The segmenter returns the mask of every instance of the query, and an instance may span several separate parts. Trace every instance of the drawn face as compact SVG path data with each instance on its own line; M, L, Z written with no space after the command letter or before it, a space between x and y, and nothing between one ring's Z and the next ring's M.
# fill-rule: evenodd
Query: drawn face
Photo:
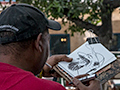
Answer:
M76 57L76 61L71 62L68 66L68 70L69 69L73 71L76 71L84 67L85 66L89 66L90 67L90 71L89 69L88 73L94 71L95 70L103 64L104 60L103 56L101 54L97 53L93 54L95 53L84 54L86 53L79 52L77 53L78 57L77 59ZM94 61L92 60L95 59Z
M90 62L90 60L85 57L87 55L83 55L85 54L80 52L78 54L77 62L71 62L68 66L69 69L73 71L75 71L89 64Z

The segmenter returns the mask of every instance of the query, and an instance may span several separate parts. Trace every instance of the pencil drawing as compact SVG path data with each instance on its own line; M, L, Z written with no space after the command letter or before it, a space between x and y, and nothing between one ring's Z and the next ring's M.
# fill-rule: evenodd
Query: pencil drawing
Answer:
M89 67L89 71L87 73L91 72L95 70L101 66L103 65L105 58L102 54L97 52L98 51L95 51L94 47L93 47L88 44L85 46L90 52L89 53L85 52L87 53L83 52L79 52L79 51L76 53L78 56L79 57L74 60L72 60L74 61L68 64L68 69L72 70L73 71L77 71L78 73L79 75L79 71L77 70L79 70L84 67L88 66Z

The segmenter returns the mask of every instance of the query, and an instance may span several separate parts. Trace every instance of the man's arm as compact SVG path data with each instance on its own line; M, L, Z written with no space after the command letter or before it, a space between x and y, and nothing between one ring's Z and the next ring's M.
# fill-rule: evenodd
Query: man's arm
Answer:
M64 61L69 62L73 61L72 60L72 58L70 58L65 55L54 55L50 57L49 57L46 63L48 63L44 65L43 70L43 76L46 77L52 76L56 77L60 77L59 76L56 72L50 73L51 69L52 70L54 69L52 67L58 64L58 62ZM48 65L47 66L47 64L48 64ZM50 65L50 66L49 67L49 65Z

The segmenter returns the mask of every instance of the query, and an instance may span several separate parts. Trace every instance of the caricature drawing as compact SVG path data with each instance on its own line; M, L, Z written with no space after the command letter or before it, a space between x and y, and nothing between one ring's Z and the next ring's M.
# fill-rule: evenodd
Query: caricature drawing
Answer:
M74 71L79 69L89 64L90 62L91 61L84 56L85 54L81 52L76 53L78 54L79 58L78 57L76 62L71 62L68 66L68 68ZM84 55L83 56L83 54L84 54Z
M68 64L68 69L69 69L73 71L77 71L78 75L79 74L79 70L84 67L86 66L90 67L90 69L87 73L91 72L95 70L101 66L103 65L105 59L103 55L102 54L95 51L94 47L93 47L88 44L87 43L85 47L90 51L89 53L85 52L87 53L83 52L78 52L80 51L77 52L78 58L76 58L76 61L74 61Z

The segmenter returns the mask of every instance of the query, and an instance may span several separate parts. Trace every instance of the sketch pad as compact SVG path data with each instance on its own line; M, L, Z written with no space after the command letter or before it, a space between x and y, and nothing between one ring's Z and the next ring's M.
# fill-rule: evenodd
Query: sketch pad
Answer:
M89 43L87 40L84 44L79 47L74 51L70 54L67 56L73 58L73 61L71 62L59 62L59 63L56 67L60 69L62 73L63 71L64 73L64 74L68 75L73 78L73 77L84 74L91 74L95 73L106 66L112 62L116 60L116 57L109 51L100 43L93 43L95 44ZM68 76L64 77L65 78Z

